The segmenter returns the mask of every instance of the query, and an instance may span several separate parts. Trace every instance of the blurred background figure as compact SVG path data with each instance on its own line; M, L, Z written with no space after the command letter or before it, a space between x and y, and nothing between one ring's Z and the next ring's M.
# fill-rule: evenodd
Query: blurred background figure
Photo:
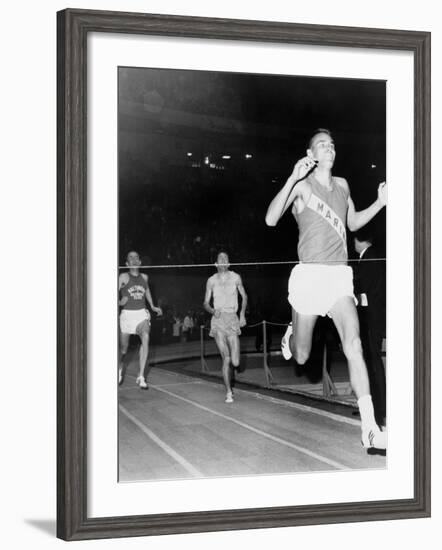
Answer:
M182 327L182 331L183 341L189 341L192 339L193 335L194 325L193 313L190 309L188 311L184 318Z
M179 313L175 312L173 318L173 324L172 331L173 341L178 341L180 340L182 325L182 319Z
M382 358L382 342L386 332L386 277L385 260L380 259L382 255L373 244L373 240L369 229L357 231L354 236L354 248L359 257L359 262L354 265L354 280L355 292L358 299L358 310L360 321L361 337L364 355L366 360L376 421L380 426L385 426L386 418L386 383L385 368Z

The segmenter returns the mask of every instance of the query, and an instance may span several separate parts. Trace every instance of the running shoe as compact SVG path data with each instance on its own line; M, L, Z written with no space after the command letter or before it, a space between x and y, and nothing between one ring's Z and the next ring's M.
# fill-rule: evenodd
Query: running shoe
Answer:
M148 386L144 377L145 376L138 376L136 380L136 384L140 386L141 389L147 390L148 388Z
M362 432L362 438L361 442L364 448L373 448L382 450L386 449L387 437L387 431L380 431L377 427L374 429L372 429Z
M283 356L285 360L288 360L292 358L292 354L290 349L289 340L292 333L293 332L292 323L289 323L289 324L283 337L281 341L281 351Z
M227 392L225 400L225 403L233 403L233 396L232 392Z

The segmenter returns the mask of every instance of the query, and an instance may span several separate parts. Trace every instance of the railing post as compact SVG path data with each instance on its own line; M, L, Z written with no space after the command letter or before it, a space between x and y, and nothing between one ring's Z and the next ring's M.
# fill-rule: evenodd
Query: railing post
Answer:
M263 355L264 353L263 360L264 370L266 379L266 383L267 387L270 387L272 382L273 382L273 378L267 362L267 340L266 321L264 320L262 321L263 333Z
M200 350L201 370L203 372L209 372L206 361L205 360L205 348L204 331L205 327L204 325L200 325Z

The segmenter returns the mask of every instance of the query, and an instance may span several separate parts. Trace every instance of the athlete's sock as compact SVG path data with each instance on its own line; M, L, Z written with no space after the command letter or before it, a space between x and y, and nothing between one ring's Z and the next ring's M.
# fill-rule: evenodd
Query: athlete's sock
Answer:
M361 418L362 429L363 431L375 428L379 429L376 423L371 395L368 394L361 397L357 401Z

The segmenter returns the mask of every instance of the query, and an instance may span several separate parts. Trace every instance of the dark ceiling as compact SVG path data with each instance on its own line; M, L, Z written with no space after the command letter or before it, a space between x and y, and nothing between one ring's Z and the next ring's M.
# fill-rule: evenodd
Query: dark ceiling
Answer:
M333 131L337 152L334 173L348 179L357 208L362 208L375 199L378 182L385 180L386 112L386 83L382 81L310 77L121 67L119 71L119 151L120 247L139 248L140 233L161 232L149 213L156 210L161 219L166 219L169 230L203 234L209 226L222 225L230 215L231 226L239 223L262 224L268 203L289 175L297 159L305 155L306 145L313 130L322 126ZM268 249L264 256L280 256L285 245L277 246L262 225L258 244ZM261 252L252 248L251 235L247 241L249 250L241 252L255 259ZM160 255L167 247L160 243L158 253L151 254L157 261L168 260ZM377 233L385 234L385 219L379 216ZM233 213L233 207L242 209L241 221ZM164 231L157 239L168 239L170 234ZM238 227L238 236L247 233ZM288 256L293 257L292 244ZM210 215L205 211L210 203ZM252 193L254 201L247 201ZM253 155L246 161L245 154Z

